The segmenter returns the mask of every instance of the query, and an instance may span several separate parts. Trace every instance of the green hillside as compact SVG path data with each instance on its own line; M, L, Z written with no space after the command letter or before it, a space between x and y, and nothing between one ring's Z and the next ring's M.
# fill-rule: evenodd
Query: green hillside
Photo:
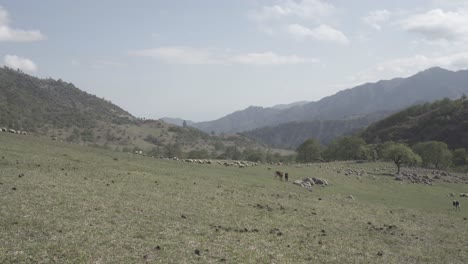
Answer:
M271 150L249 139L239 135L233 135L213 136L191 127L181 127L166 123L161 120L147 120L136 118L124 110L108 101L82 91L70 83L59 80L37 78L5 67L0 69L0 127L4 127L24 131L37 136L42 136L78 144L99 146L115 150L126 151L142 150L153 155L174 156L180 156L191 151L202 152L204 157L215 157L224 153L227 147L235 147L240 151L247 149L260 149L265 152L289 154L292 153L279 150Z
M465 263L468 258L468 211L464 207L467 198L457 197L462 203L462 211L452 210L452 197L448 197L448 193L468 192L467 185L445 182L445 178L435 179L433 185L413 184L397 181L387 175L396 169L389 163L326 163L307 166L298 165L284 166L261 165L256 167L239 168L213 164L200 164L158 159L88 147L29 136L0 133L0 263L399 263ZM288 172L292 181L314 176L325 178L330 184L326 187L313 186L311 192L290 182L281 181L272 176L275 169Z
M430 141L438 141L445 142L451 149L460 148L468 148L468 101L465 96L456 100L446 99L434 102L414 106L406 109L384 119L370 126L362 133L362 137L369 143L375 143L387 141L396 141L406 143L412 145L419 142Z
M318 120L306 122L294 122L277 125L277 126L261 128L240 133L258 142L279 148L291 149L295 149L306 140L310 138L316 138L322 145L327 145L336 138L353 134L374 122L381 119L390 113L385 111L362 117L342 120Z

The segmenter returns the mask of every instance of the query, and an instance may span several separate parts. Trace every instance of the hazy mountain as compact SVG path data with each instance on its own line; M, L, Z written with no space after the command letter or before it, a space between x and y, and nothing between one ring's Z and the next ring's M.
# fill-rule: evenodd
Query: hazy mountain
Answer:
M353 88L341 91L333 95L317 101L282 109L255 107L250 107L244 110L238 111L214 121L196 123L192 125L204 131L227 132L238 132L251 130L267 126L274 126L282 123L321 120L343 120L355 118L382 111L396 111L417 103L434 101L445 97L456 98L468 92L468 70L454 72L436 67L424 71L407 78L398 78L360 85Z
M262 148L262 146L247 138L239 135L211 136L193 127L179 127L160 120L146 120L137 118L113 103L82 91L70 83L59 80L37 78L9 68L0 68L0 127L5 127L17 130L25 130L39 136L48 136L61 140L81 144L88 144L121 150L134 148L143 150L163 153L167 147L177 145L182 151L201 150L207 150L211 152L234 145L240 149L249 148Z
M167 123L179 126L183 126L184 120L186 123L186 124L190 126L194 124L194 122L189 120L186 120L179 118L164 117L159 119Z
M411 145L420 142L435 140L447 143L451 149L460 148L468 148L468 99L462 97L461 99L453 100L445 99L431 103L427 103L413 106L390 116L368 127L361 135L368 143L376 143L388 141L396 141L406 143Z
M310 138L314 138L320 141L321 144L326 145L334 139L338 137L352 134L389 114L387 111L378 113L359 118L344 120L320 120L301 122L294 122L286 123L271 127L266 127L244 132L242 134L259 142L278 148L295 149L306 140Z
M309 103L309 101L298 101L300 102L296 102L288 104L279 104L271 107L271 108L281 110L287 109L295 106L299 106Z

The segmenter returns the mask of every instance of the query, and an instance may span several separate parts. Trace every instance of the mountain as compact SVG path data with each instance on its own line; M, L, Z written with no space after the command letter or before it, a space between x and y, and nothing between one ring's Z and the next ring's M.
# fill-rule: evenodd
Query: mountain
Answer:
M286 123L271 127L266 127L244 132L242 134L258 142L279 148L291 149L295 149L306 140L310 138L314 138L320 141L321 144L326 145L336 138L342 136L354 134L354 133L376 121L381 119L389 114L388 112L380 112L363 117L345 120L318 120L303 122L294 122Z
M167 123L179 126L183 126L184 120L186 123L186 124L190 126L194 124L194 122L189 120L185 120L180 118L175 118L165 117L160 119L161 120Z
M452 99L460 97L463 93L468 93L468 70L459 71L455 72L436 67L418 73L408 78L397 78L390 80L385 80L374 83L367 83L350 89L344 90L315 102L311 102L283 109L255 107L251 107L228 115L217 120L197 123L192 125L204 131L227 132L231 133L246 131L267 126L275 126L283 123L319 120L343 120L361 117L374 113L384 111L396 111L418 103L429 102L447 97Z
M70 83L63 82L62 80L44 79L36 78L8 68L0 68L0 123L10 127L32 130L46 126L52 126L56 128L65 128L73 126L88 127L95 125L98 121L119 124L133 124L137 120L129 113L112 103L89 94L80 90Z
M38 136L45 136L72 143L101 146L118 150L142 150L158 153L175 146L182 151L202 150L219 153L225 148L235 146L241 150L248 148L265 148L248 138L238 135L211 136L193 127L181 127L167 123L161 120L146 120L135 117L115 104L82 91L70 83L59 80L37 78L5 67L0 69L0 126L28 132Z
M436 140L447 143L450 148L468 148L468 100L465 96L456 100L444 99L431 103L427 103L413 106L390 116L370 126L360 134L369 143L375 143L389 141L396 141L406 143L410 145L420 142Z
M287 109L292 107L299 106L309 103L309 101L298 101L300 102L296 102L288 104L279 104L271 107L271 108L281 110Z

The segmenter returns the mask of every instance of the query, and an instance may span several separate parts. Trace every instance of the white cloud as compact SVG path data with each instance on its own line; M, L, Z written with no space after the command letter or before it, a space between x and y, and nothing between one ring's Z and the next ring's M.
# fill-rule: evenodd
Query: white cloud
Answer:
M14 55L6 55L4 58L4 65L11 68L16 69L23 70L21 71L33 73L37 71L38 69L37 65L31 60L26 58L21 57Z
M281 55L271 52L236 54L227 50L207 49L199 49L188 47L161 47L159 48L138 50L130 52L130 55L136 56L149 57L161 60L166 63L176 64L209 65L231 65L235 64L248 65L278 65L295 64L314 63L319 61L315 59L301 57L294 55Z
M394 59L382 62L370 68L364 70L360 72L355 76L351 78L351 82L360 82L360 83L380 80L383 79L388 79L398 77L408 77L418 72L429 68L439 66L451 70L460 70L468 68L468 52L457 53L435 56L417 55L410 57Z
M383 9L385 10L375 10L370 12L367 16L363 18L363 21L370 26L376 29L377 30L381 30L381 23L388 21L391 15L391 13L387 10Z
M226 62L226 59L223 54L219 54L213 50L205 49L199 49L188 47L162 47L158 48L138 50L130 52L131 55L156 58L168 63L183 64L222 64Z
M250 12L250 17L255 20L259 21L263 21L282 18L287 17L297 17L303 19L321 20L321 18L329 16L334 13L335 7L329 3L319 0L301 0L297 1L293 0L283 0L278 2L278 4L268 6L264 6L257 10Z
M311 38L318 41L328 42L332 42L342 44L349 44L349 39L345 35L345 34L338 30L328 25L322 24L318 26L313 29L308 29L310 28L297 24L290 24L287 29L289 34L295 37L300 39L307 38Z
M233 63L237 63L249 65L277 65L292 64L315 63L319 61L316 59L305 58L294 55L284 56L278 55L272 52L265 52L263 53L251 53L233 56L230 60Z
M468 39L468 13L466 10L448 11L447 12L441 9L435 9L427 12L413 15L401 21L400 24L402 28L408 31L420 34L430 40L434 40L463 41Z
M29 42L42 40L46 38L40 31L36 30L30 30L14 29L10 27L10 21L8 12L4 8L0 6L0 42L4 41L4 42L8 41L15 42Z

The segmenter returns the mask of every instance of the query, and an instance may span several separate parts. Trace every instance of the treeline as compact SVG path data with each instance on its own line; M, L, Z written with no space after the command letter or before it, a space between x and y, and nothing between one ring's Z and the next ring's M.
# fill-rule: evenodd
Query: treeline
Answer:
M454 167L465 170L468 168L468 156L465 148L450 149L446 143L437 141L429 141L417 143L411 146L401 143L390 141L374 144L368 144L361 138L353 136L339 138L335 140L327 147L321 146L316 139L308 139L298 147L296 161L303 163L318 161L342 161L351 160L374 161L381 160L392 161L397 165L398 173L402 164L413 165L421 165L428 168L443 169Z
M176 157L180 159L210 159L233 160L242 160L256 162L294 162L297 155L282 155L276 152L271 152L267 150L248 148L241 150L235 146L231 146L223 147L222 150L215 150L210 151L206 149L197 149L184 152L182 146L177 143L173 144L169 144L162 146L153 147L151 151L144 153L149 156L172 158ZM132 148L124 147L120 151L133 153L142 150L137 147Z

